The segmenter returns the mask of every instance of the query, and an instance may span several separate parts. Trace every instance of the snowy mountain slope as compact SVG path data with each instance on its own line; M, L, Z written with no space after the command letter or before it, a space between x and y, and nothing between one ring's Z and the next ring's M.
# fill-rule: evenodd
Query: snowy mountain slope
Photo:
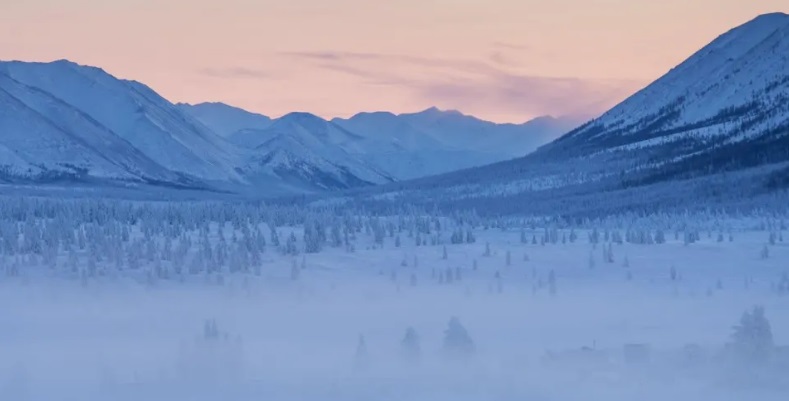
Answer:
M396 115L384 112L360 113L349 119L333 119L334 123L363 136L376 145L359 156L368 155L370 160L401 179L409 179L442 173L492 163L525 155L577 125L572 119L539 118L524 124L496 124L464 115L456 111L443 111L433 108L418 113Z
M789 15L776 13L761 16L722 35L655 82L589 124L558 140L548 148L563 148L586 152L626 145L648 148L657 145L663 146L680 140L695 142L702 148L711 139L723 143L751 138L787 124L789 120L789 107L786 100L789 89ZM677 135L692 131L697 131L689 136Z
M258 154L242 171L255 182L262 176L276 176L292 186L310 192L343 189L392 182L391 178L345 153L339 147L329 151L318 152L310 144L302 142L298 138L284 134L278 134L259 146L256 150Z
M455 110L443 111L436 108L431 108L418 113L399 115L407 123L428 134L449 146L465 149L473 149L483 152L496 153L509 156L509 158L523 156L531 152L579 125L579 121L569 118L563 118L559 119L548 116L539 117L522 124L496 124L463 114Z
M128 143L79 111L44 92L24 85L0 72L0 165L3 171L2 175L6 181L33 181L67 179L82 179L89 177L117 179L131 181L185 183L185 179L151 160Z
M685 194L698 192L705 197L734 193L738 196L772 190L788 182L775 177L789 165L789 15L768 13L722 35L665 75L598 118L587 123L525 157L490 165L365 191L363 198L454 203L478 208L498 203L503 207L527 209L536 202L563 203L591 202L590 195L634 191L608 199L610 206L625 198L629 202L643 202L638 196L649 188L653 201L684 196L675 189L686 185ZM593 202L602 202L602 195Z
M265 129L249 129L234 133L228 139L235 144L248 148L256 148L273 137L282 134L290 135L302 141L316 145L323 145L332 144L354 150L357 142L364 140L364 138L337 125L312 114L301 112L293 112L272 121L271 125Z
M393 181L392 176L349 152L362 152L366 148L365 139L338 126L311 114L310 113L291 113L273 121L269 128L262 130L243 130L230 135L229 140L238 145L252 150L252 159L241 170L247 175L253 177L263 174L273 174L287 180L300 179L305 180L305 184L320 189L343 189L363 185L381 184Z
M354 145L364 139L322 119L303 113L294 113L279 119L260 136L249 136L256 141L242 148L219 136L191 115L197 111L209 109L203 116L211 123L265 126L265 117L219 105L175 106L143 84L117 79L98 68L81 66L67 61L48 63L1 62L0 67L2 113L0 147L0 167L4 181L42 182L58 178L98 183L104 180L118 180L181 187L211 188L260 196L309 192L391 182L392 177L344 150L362 151Z
M332 122L348 130L365 136L368 146L356 155L367 160L401 180L437 174L508 158L500 154L488 154L483 152L469 151L438 140L431 135L416 128L399 116L386 112L376 112L372 113L360 113L349 119L333 119Z
M215 102L211 103L190 104L182 103L177 104L178 108L195 118L207 127L222 137L226 138L236 132L244 130L258 130L268 128L271 124L271 119L266 116L254 113L222 103Z
M97 68L82 66L66 61L47 63L0 62L0 73L28 87L35 88L72 107L127 142L156 163L174 172L193 176L204 180L243 181L234 169L240 162L238 151L204 126L182 112L149 88L137 82L120 80Z
M338 160L337 155L322 161L329 164L349 167L362 163L380 171L382 175L401 180L427 176L475 166L479 166L524 155L578 125L578 121L569 118L561 119L542 117L523 124L495 124L453 111L443 111L433 108L418 113L397 115L386 112L360 113L348 119L336 118L329 121L308 113L292 113L271 121L264 116L219 103L204 103L197 105L179 104L178 107L236 145L246 149L254 149L279 135L294 135L296 142L317 146L304 161L326 152L327 148L339 147L344 152ZM295 160L298 155L290 150L288 160ZM261 160L257 154L252 164L256 164ZM356 161L341 160L350 157ZM368 182L381 182L379 178ZM269 144L281 144L279 140Z

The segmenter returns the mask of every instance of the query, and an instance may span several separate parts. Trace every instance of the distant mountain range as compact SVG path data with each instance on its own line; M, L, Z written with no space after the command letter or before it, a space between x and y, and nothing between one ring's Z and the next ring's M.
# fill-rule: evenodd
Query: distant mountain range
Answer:
M228 191L257 196L342 192L343 198L361 202L394 202L485 209L492 213L613 208L684 201L756 197L789 187L789 19L784 13L765 14L724 34L660 78L598 118L579 126L572 119L543 117L521 124L495 124L456 112L433 108L412 114L361 113L347 119L336 118L329 121L308 113L293 113L274 119L219 103L172 104L139 82L118 80L102 70L65 61L46 63L0 62L0 182L28 184L75 182L88 185L148 185Z
M220 103L204 103L195 105L179 104L180 108L231 142L243 148L254 149L265 154L277 151L272 145L284 144L282 141L271 142L271 138L286 135L304 145L309 137L319 138L321 149L310 149L310 153L324 153L328 147L339 147L333 153L345 153L339 160L335 157L326 157L331 163L344 166L350 164L345 160L349 157L376 167L390 180L404 180L482 165L525 155L580 124L580 120L568 118L541 117L522 124L496 124L465 115L457 111L447 111L431 108L418 113L396 115L388 112L360 113L348 119L334 118L330 122L308 113L292 113L273 120L265 116L252 113ZM381 183L380 179L372 179L370 183ZM298 154L291 154L290 159L296 158Z
M318 192L381 184L469 167L522 155L549 141L576 124L572 120L543 118L521 125L488 123L459 113L431 109L421 113L397 116L387 113L366 113L347 120L339 119L328 121L308 113L291 113L276 120L220 103L172 104L141 83L118 79L100 69L62 60L50 63L0 62L0 182L20 184L77 183L89 185L156 185L169 187L220 190L263 196Z
M370 190L376 194L395 192L400 202L459 205L501 213L543 210L569 212L570 208L607 210L659 204L704 205L710 200L723 202L735 199L750 199L789 187L789 14L776 13L763 15L722 35L663 76L606 113L522 158Z

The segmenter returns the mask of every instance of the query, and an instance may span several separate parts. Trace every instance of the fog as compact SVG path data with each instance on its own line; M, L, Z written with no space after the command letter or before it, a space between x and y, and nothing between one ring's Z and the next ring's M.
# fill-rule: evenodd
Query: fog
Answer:
M725 220L713 215L618 218L574 224L541 220L485 220L470 214L450 218L412 215L385 217L321 214L298 209L189 204L182 207L100 202L65 204L43 202L20 203L0 210L0 400L130 400L441 400L784 400L789 392L789 247L783 240L784 222L773 218Z
M443 286L429 283L397 287L386 278L350 276L333 283L325 277L299 282L237 280L220 286L202 283L161 283L150 287L122 280L81 284L69 281L5 282L0 289L0 301L4 307L0 317L0 398L11 400L167 400L175 399L382 400L584 399L614 400L645 399L784 399L787 393L787 365L745 366L736 361L715 359L743 311L758 303L766 308L776 344L788 344L789 322L785 299L772 296L766 291L729 290L715 295L678 293L654 284L640 286L567 279L554 296L512 283L499 292L478 280ZM473 341L473 352L457 357L449 355L443 344L448 321L457 316ZM621 354L624 344L648 344L650 349L647 361L626 362ZM402 342L408 327L417 331L419 351L415 357L405 355ZM703 359L691 361L682 351L687 344L698 344L703 350ZM207 333L214 321L218 337ZM359 350L360 335L366 345Z

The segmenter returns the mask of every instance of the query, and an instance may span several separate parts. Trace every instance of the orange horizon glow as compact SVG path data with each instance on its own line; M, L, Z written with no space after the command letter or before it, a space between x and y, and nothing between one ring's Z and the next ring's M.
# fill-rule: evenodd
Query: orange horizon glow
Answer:
M115 76L143 82L173 102L197 103L219 101L274 117L293 111L308 111L324 117L347 117L362 111L416 112L432 106L457 110L496 122L522 122L541 115L593 116L604 111L669 70L722 33L763 13L789 10L786 0L667 0L659 2L630 0L399 0L395 2L372 0L224 0L0 0L0 60L48 61L66 59L103 68Z

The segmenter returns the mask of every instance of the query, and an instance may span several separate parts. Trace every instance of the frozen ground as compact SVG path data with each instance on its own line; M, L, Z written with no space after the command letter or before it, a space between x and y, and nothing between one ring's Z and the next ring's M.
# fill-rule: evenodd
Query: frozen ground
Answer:
M287 256L272 247L262 255L260 274L207 274L151 279L119 274L105 274L80 280L36 266L0 281L0 400L586 400L779 400L789 395L789 359L779 351L769 364L742 365L720 355L742 313L755 305L764 305L776 346L789 346L789 296L779 294L781 276L789 270L789 245L775 235L775 245L768 245L768 231L747 229L721 233L701 232L699 241L685 246L682 233L666 232L667 243L647 245L606 243L590 244L588 230L576 230L578 240L541 245L544 230L526 230L523 244L521 230L475 229L476 243L419 246L403 231L400 247L387 235L381 248L362 231L354 241L355 251L327 246L318 254ZM463 358L449 357L443 343L447 322L457 316L474 342L475 352ZM646 344L650 350L647 360L636 363L624 361L623 345ZM401 343L408 326L417 332L419 353L408 354ZM693 361L687 354L690 343L699 346ZM570 230L558 230L559 238L567 238ZM291 229L282 226L280 236L284 239ZM555 279L551 294L551 270Z

